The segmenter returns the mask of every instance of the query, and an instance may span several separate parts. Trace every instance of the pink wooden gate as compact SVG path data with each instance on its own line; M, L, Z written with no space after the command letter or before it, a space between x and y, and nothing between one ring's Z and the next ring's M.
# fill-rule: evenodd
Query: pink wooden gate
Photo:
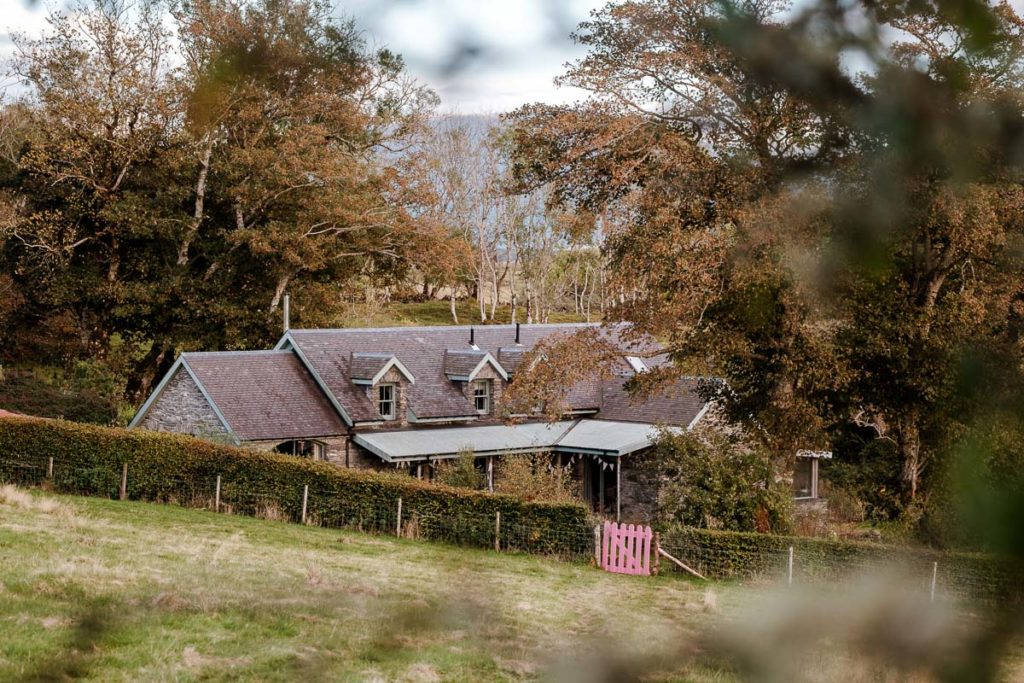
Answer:
M651 575L651 541L654 534L649 526L620 524L606 521L603 528L600 566L603 569L610 572L637 575Z

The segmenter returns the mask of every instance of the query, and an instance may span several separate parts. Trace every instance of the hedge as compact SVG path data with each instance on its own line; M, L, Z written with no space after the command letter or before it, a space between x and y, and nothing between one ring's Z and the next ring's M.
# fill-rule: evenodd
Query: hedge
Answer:
M211 506L218 475L221 479L221 500L233 513L252 514L274 512L274 516L297 521L301 517L303 490L308 484L309 517L321 526L361 528L394 533L398 499L403 499L403 527L409 536L482 547L494 547L496 512L501 512L501 547L569 556L593 556L592 528L587 510L582 505L531 503L506 495L461 490L420 481L401 474L343 469L331 464L214 443L180 435L101 427L54 420L0 418L0 479L34 485L45 483L59 493L118 498L123 465L128 464L127 495L129 499ZM54 458L52 480L46 481L50 457Z
M806 537L795 537L743 532L730 532L672 526L662 530L660 535L662 547L711 578L720 579L781 578L787 574L789 547L793 548L794 560L793 573L794 583L837 581L857 572L895 570L919 578L923 586L930 585L933 563L937 563L938 590L944 594L991 602L1022 601L1022 569L1020 562L981 553L947 552L925 549L898 547L873 543Z

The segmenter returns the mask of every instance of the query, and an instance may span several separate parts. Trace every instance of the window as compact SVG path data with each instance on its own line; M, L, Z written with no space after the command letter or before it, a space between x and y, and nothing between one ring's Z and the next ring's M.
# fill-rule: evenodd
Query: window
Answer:
M799 499L804 498L817 498L817 460L810 458L797 458L794 465L794 469L793 484L795 497Z
M383 419L388 420L393 420L396 416L395 393L395 385L391 384L383 384L378 386L378 400L377 405L378 411Z
M306 440L294 440L284 442L275 447L276 452L295 456L308 458L321 461L326 460L326 448L324 444L318 441Z
M479 414L489 414L491 407L491 384L489 380L480 380L473 383L473 390L475 410Z

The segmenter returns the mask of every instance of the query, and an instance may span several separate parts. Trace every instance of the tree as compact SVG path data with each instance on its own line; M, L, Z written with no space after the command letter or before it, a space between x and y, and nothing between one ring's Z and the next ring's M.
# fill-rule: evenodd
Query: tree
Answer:
M401 59L387 50L368 52L352 24L330 19L330 6L318 0L182 1L172 8L175 39L168 32L161 4L100 0L73 13L51 15L51 32L40 38L18 35L12 68L29 90L21 107L31 119L7 194L13 216L4 224L5 256L26 301L10 332L70 319L80 340L78 354L103 357L115 334L143 349L128 389L137 398L180 348L240 348L266 344L275 334L277 310L286 289L296 293L296 313L308 325L325 324L339 313L340 291L356 277L386 278L409 267L409 249L423 239L408 209L415 201L397 156L414 140L436 97L406 77Z
M780 456L838 438L844 431L867 429L896 446L902 461L903 501L916 500L926 468L948 454L985 402L963 406L958 376L969 349L1007 346L1012 303L1021 297L1020 257L1010 246L1021 242L1019 171L1004 151L1017 143L1022 67L1021 21L1006 3L982 8L978 24L961 21L943 5L884 3L842 10L817 5L783 19L780 5L769 3L714 4L697 0L640 0L609 5L581 27L577 37L590 51L562 80L593 92L592 100L573 107L526 106L513 116L518 154L514 169L522 191L548 183L556 203L608 216L609 291L620 293L608 317L632 322L635 336L649 334L665 341L673 363L642 379L646 385L681 374L714 374L729 380L723 402L731 418L745 423ZM840 57L846 50L863 55L866 72L851 74ZM1000 381L1019 385L1019 361ZM887 30L900 38L886 43Z

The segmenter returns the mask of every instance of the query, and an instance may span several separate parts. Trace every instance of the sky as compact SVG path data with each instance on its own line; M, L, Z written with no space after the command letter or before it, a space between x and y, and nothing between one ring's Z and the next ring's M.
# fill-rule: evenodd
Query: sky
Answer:
M551 81L564 71L564 63L584 54L571 40L569 33L595 9L604 5L606 0L336 0L336 14L354 18L373 46L385 46L404 56L409 72L439 93L444 111L466 114L497 114L530 102L563 103L580 98L584 93L570 88L556 89ZM0 0L0 54L7 55L11 49L9 35L13 30L36 34L43 30L48 7L65 7L67 0Z

